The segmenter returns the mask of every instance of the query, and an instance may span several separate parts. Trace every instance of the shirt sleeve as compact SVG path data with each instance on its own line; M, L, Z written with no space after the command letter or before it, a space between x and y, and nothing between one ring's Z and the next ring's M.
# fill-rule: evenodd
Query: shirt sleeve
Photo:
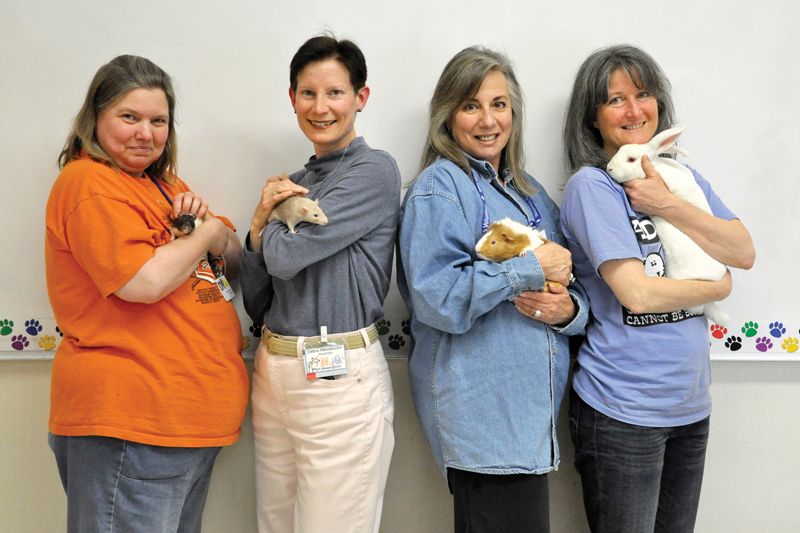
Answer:
M371 232L385 220L388 209L395 209L399 203L400 175L396 163L387 155L378 153L358 161L319 198L319 206L326 213L329 223L324 226L305 224L299 226L293 235L283 223L276 221L269 223L263 233L263 256L266 267L273 276L286 280L291 279L305 268L340 252Z
M726 220L732 220L738 218L724 203L719 196L715 193L710 184L700 173L693 168L689 167L698 185L699 185L707 200L711 209L712 214L717 217Z
M429 326L442 331L457 334L467 332L481 316L495 308L499 303L512 298L527 288L541 289L544 284L544 275L534 255L528 254L501 262L474 260L475 235L472 226L465 217L460 205L452 195L433 190L411 195L404 208L399 237L399 250L415 317Z
M272 285L272 279L268 270L261 251L249 251L249 244L250 236L248 232L243 248L243 258L241 267L240 278L244 308L252 320L257 323L263 323L265 315L271 306L273 294Z
M601 264L609 260L633 258L643 260L642 252L632 228L633 211L627 208L628 203L623 189L597 170L585 168L571 178L566 187L561 208L561 223L568 240L581 248L588 258L594 269L598 270Z
M108 297L131 279L152 256L156 247L165 243L163 228L155 229L149 227L137 207L124 201L97 195L82 201L66 219L65 228L69 249L82 269L89 275L104 297Z

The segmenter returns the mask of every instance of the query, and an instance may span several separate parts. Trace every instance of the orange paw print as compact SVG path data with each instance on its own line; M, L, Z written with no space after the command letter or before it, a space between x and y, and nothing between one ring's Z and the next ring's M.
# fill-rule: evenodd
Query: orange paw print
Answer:
M728 330L724 327L716 324L712 324L710 328L711 333L712 337L717 339L721 339L727 334Z

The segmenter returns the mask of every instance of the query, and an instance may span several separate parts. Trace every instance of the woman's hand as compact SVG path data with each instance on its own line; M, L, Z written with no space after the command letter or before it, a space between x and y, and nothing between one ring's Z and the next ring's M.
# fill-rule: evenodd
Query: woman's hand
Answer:
M208 213L208 204L199 196L190 191L178 193L173 199L172 212L173 219L182 214L188 214L193 215L198 219L205 221Z
M310 192L306 188L296 184L290 180L288 174L284 173L267 178L265 186L262 189L260 198L251 219L250 230L250 246L253 251L261 249L261 233L268 221L276 205L288 198L295 195L304 195Z
M678 200L671 192L660 175L655 169L652 163L647 156L643 156L641 162L645 175L645 179L636 179L628 181L623 184L633 209L643 214L663 216L664 210L676 204Z
M548 285L550 292L534 291L524 291L514 299L516 309L522 314L533 319L552 325L561 325L569 323L574 317L576 312L575 305L565 286L558 283L552 283Z
M564 285L569 285L572 268L571 253L565 248L554 242L549 242L537 248L533 252L536 256L547 280L556 281Z

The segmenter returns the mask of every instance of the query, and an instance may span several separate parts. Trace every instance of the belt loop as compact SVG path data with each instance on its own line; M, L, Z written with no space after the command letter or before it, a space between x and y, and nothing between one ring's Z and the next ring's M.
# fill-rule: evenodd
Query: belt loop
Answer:
M359 332L364 342L364 344L365 348L369 348L371 344L367 330L367 328L363 328L359 330Z
M303 336L299 336L298 338L297 336L296 349L296 354L297 358L302 359L303 355L303 346L305 337Z

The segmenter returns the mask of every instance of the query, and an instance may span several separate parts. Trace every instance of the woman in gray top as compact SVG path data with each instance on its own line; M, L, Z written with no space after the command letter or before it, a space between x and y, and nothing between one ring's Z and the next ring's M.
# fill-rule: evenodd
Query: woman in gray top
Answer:
M252 320L266 324L256 355L252 394L259 532L324 531L378 531L385 483L393 447L393 400L390 376L374 324L382 315L382 306L389 287L400 194L400 174L394 159L385 152L370 148L354 131L355 117L367 104L366 66L362 52L351 42L323 35L306 41L295 54L290 67L290 97L301 131L313 144L315 153L301 171L269 177L254 212L244 254L242 285L245 307ZM268 221L278 203L297 194L316 200L329 219L326 225L300 223L293 234L282 221Z

